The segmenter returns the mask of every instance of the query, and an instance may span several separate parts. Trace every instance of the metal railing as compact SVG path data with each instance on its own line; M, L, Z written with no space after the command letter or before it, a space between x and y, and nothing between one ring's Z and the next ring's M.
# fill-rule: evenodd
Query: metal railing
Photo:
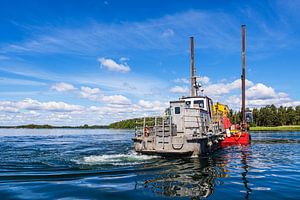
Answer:
M144 117L143 124L143 126L141 127L135 126L135 136L138 137L146 136L146 131L148 137L150 136L154 136L156 137L159 133L159 136L165 137L171 135L172 135L174 128L174 124L172 124L172 119L171 117L167 118L170 120L165 120L163 117L161 123L158 122L157 117L155 117L153 126L148 126L147 123L146 117Z

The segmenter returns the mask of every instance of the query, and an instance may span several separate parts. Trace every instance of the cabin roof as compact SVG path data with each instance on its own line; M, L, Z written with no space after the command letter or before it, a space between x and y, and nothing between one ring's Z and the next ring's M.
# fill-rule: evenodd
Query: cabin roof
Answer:
M195 96L193 97L189 96L187 97L181 97L180 99L184 100L185 99L193 99L202 98L206 98L211 100L212 99L207 96Z
M173 101L170 101L170 103L184 103L186 101L182 100L177 100Z

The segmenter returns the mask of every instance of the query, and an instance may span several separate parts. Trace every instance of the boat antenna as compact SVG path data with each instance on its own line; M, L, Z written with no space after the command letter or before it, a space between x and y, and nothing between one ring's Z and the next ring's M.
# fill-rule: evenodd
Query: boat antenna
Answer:
M245 70L245 25L242 25L242 73L241 77L242 83L242 130L244 130L246 129L246 125L245 104L245 77L246 79Z
M194 76L194 88L196 91L196 96L199 96L201 94L199 93L200 91L203 96L204 89L202 87L201 83L197 81L197 78L200 79L200 76Z
M194 97L195 95L194 84L195 86L195 74L194 59L194 37L190 37L190 43L191 59L191 96Z

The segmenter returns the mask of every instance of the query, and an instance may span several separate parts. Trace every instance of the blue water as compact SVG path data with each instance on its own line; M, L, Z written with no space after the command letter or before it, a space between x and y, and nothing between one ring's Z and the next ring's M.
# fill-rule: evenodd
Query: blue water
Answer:
M165 199L175 198L184 199L284 199L300 199L300 132L263 132L252 133L252 144L244 147L238 146L225 148L208 157L188 159L166 159L158 157L138 155L133 152L131 138L134 132L123 130L90 130L68 129L35 130L25 129L0 129L0 199Z

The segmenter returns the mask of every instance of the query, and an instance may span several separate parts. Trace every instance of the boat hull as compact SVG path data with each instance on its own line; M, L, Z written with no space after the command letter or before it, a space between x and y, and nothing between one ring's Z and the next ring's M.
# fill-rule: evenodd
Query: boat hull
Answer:
M242 132L229 136L231 137L225 137L224 140L220 141L220 147L222 148L227 146L240 145L246 145L250 144L251 140L251 137L249 132Z
M220 148L219 144L220 138L222 138L221 134L212 136L199 138L200 137L185 137L177 136L161 138L159 136L155 137L151 136L147 137L139 137L133 138L135 151L138 153L150 155L156 155L164 157L198 157L205 156L219 149Z

